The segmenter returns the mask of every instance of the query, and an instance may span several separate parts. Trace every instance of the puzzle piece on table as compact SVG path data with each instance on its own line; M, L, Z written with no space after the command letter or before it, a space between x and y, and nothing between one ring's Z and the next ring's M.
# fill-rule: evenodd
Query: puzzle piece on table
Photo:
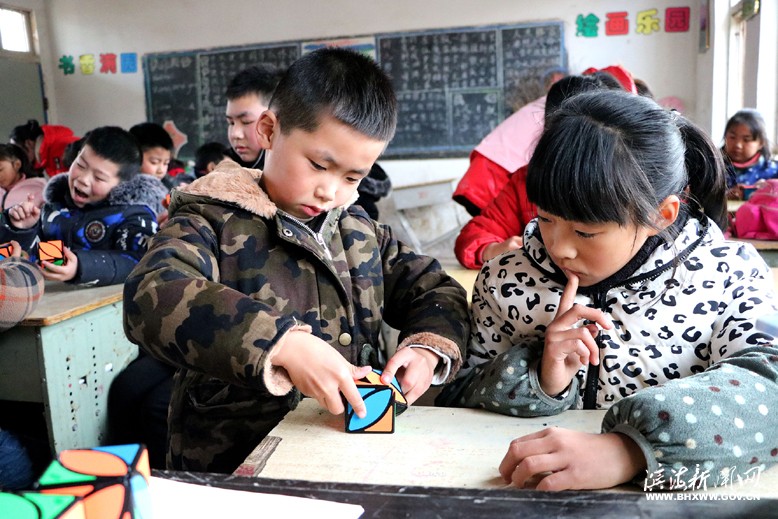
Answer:
M407 409L408 405L399 383L395 376L388 387L392 388L395 396L396 414L399 415ZM357 386L364 385L385 385L380 378L382 371L373 369L373 371L367 374L367 376L355 382Z
M365 403L367 413L364 418L360 418L356 415L352 406L347 403L345 417L345 431L352 433L393 433L395 418L395 395L393 390L390 386L382 385L359 384L357 388Z
M35 490L40 493L66 495L79 497L83 501L86 519L147 519L151 517L150 497L148 493L148 484L150 472L147 448L138 444L98 447L91 449L74 449L62 451L49 466L35 485Z
M67 262L64 253L64 246L61 240L42 241L38 245L38 258L40 262L45 261L50 262L56 265L65 265Z

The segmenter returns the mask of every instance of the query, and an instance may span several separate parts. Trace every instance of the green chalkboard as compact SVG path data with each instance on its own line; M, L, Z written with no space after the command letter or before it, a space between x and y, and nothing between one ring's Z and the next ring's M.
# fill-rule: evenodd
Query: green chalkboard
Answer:
M382 34L353 38L361 42L359 48L370 53L391 77L397 93L400 108L397 133L385 152L384 157L419 157L466 156L474 146L512 111L511 96L531 84L535 84L546 69L566 64L562 22L537 23ZM227 144L224 111L227 102L224 94L228 82L235 73L253 64L285 69L303 53L324 43L297 41L229 48L221 48L145 55L143 60L146 86L147 117L161 124L171 120L180 131L187 135L188 141L179 153L180 157L191 158L199 145L212 139Z

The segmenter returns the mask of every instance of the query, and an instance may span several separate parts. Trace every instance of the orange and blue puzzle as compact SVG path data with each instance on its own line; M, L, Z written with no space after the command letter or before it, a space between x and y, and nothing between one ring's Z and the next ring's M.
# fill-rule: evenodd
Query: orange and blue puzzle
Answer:
M53 240L49 241L43 241L38 244L38 257L39 261L46 261L60 266L66 264L66 259L64 255L64 246L62 240Z
M35 485L35 489L38 493L71 496L80 499L83 503L86 519L149 519L151 515L151 507L148 486L150 475L148 452L144 446L137 444L99 447L91 449L75 449L62 451L49 466Z
M394 433L395 417L407 408L407 402L395 377L389 385L382 383L380 379L381 372L375 369L365 377L355 381L358 390L365 403L367 413L364 418L359 418L355 413L352 406L347 402L345 417L345 431L352 433Z
M1 245L0 246L0 259L8 258L12 256L13 250L13 246L9 243L5 243Z

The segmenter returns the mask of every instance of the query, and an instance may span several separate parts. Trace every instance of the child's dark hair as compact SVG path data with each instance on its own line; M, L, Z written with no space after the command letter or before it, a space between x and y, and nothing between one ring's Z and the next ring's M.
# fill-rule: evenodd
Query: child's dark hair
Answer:
M739 124L745 125L750 130L752 138L761 140L762 146L760 153L766 161L771 158L771 143L768 136L765 122L761 114L756 109L746 108L738 111L729 119L726 125L724 133L725 137L733 126ZM721 149L726 155L725 147L723 145Z
M207 174L207 168L209 163L213 163L217 164L227 157L227 148L221 142L209 142L198 147L195 153L195 159L194 170L195 174L198 178Z
M362 54L343 48L328 47L319 49L300 58L292 64L277 86L269 106L276 113L282 133L287 134L297 128L310 132L316 131L321 115L329 115L370 138L388 142L394 135L397 118L397 102L391 81L372 59Z
M20 145L29 140L35 141L39 137L43 135L43 131L37 120L33 119L29 119L26 124L14 127L11 132L9 138L15 143Z
M12 162L15 160L20 160L20 167L19 172L23 174L28 178L35 176L35 174L33 170L27 154L24 149L17 145L8 143L10 144L0 144L0 160L4 160Z
M228 100L234 100L250 94L255 94L265 103L269 102L274 90L282 75L282 71L266 67L252 66L237 73L230 81L225 94Z
M142 152L155 148L160 147L172 152L173 150L173 143L172 139L165 129L159 124L151 122L145 122L137 124L130 128L129 133L134 136L141 151Z
M580 94L568 99L548 119L528 167L527 188L528 199L542 209L567 220L590 223L611 222L656 228L657 208L666 197L677 194L692 211L702 211L723 229L727 223L724 166L721 153L706 134L678 113L667 111L648 98L624 92L603 90Z
M97 155L114 163L119 166L118 176L122 180L128 180L139 174L142 155L135 138L127 131L119 127L111 126L103 126L95 129L88 133L81 148L88 146Z
M67 145L65 148L62 159L63 165L65 168L69 169L78 156L88 135L88 133L81 138Z
M547 118L567 99L575 95L585 92L608 88L599 78L593 75L569 75L562 78L552 85L548 91L545 104L545 113L544 117Z

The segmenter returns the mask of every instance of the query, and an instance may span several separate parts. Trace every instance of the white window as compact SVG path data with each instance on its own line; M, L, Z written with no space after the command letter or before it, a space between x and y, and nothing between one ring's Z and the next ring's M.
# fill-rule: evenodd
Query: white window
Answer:
M13 53L29 54L33 54L32 37L32 27L30 13L26 11L0 6L0 50Z

